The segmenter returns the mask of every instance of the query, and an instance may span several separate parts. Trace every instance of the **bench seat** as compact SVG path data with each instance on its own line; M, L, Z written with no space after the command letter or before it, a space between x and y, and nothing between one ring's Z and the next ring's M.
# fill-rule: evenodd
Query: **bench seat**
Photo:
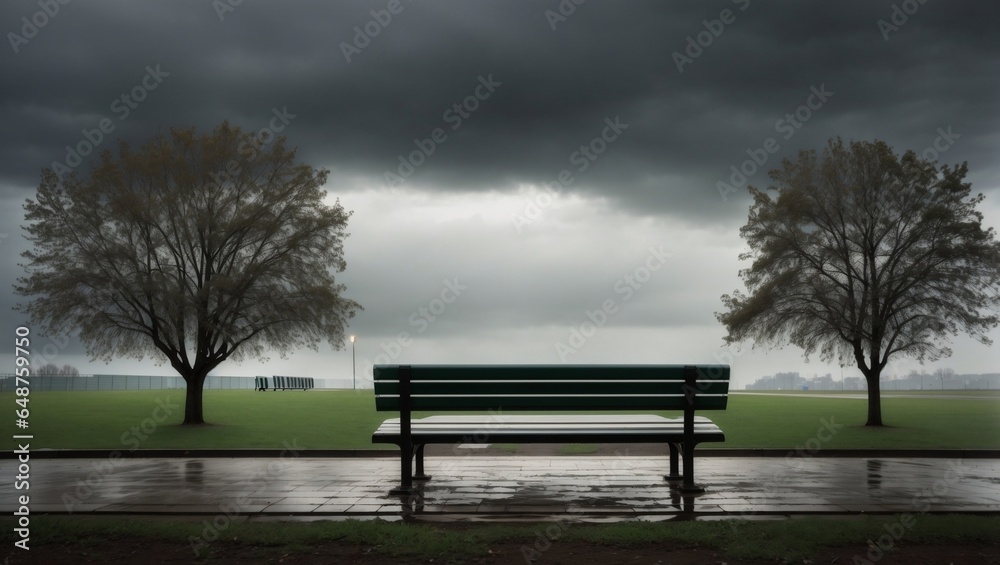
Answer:
M411 420L411 434L414 444L450 443L675 443L683 441L683 418L667 418L655 415L500 415L496 416L432 416ZM694 430L701 442L725 442L723 431L707 417L694 416ZM373 442L399 444L402 438L399 418L392 418L384 421L373 434Z

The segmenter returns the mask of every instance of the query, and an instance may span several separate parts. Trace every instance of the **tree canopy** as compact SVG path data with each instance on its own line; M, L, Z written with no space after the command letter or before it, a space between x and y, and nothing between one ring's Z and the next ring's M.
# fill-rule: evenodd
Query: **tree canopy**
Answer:
M350 214L339 203L325 204L327 171L295 162L295 151L286 147L285 138L265 139L224 123L210 133L197 135L194 129L173 129L169 136L159 135L135 150L122 140L116 155L106 150L87 176L72 173L61 179L53 170L44 170L36 199L25 202L27 238L34 247L24 253L26 276L19 278L15 291L31 300L19 307L50 334L78 334L92 358L151 357L168 362L187 382L186 423L203 423L202 392L205 376L223 361L262 357L273 351L282 356L304 345L315 349L323 340L340 350L347 322L361 306L343 296L345 288L333 275L347 268L342 249Z
M740 230L750 249L739 258L753 263L739 273L749 292L722 296L725 311L715 315L728 331L726 341L771 345L790 343L803 349L806 356L818 352L823 360L856 364L866 378L869 392L868 425L882 426L879 383L881 372L892 356L912 357L921 362L949 356L948 337L963 333L989 345L988 332L998 324L997 310L1000 305L1000 248L994 228L982 226L982 214L976 209L984 195L971 196L971 185L964 182L968 164L939 166L908 151L899 157L884 141L846 143L839 139L830 141L820 157L813 151L802 151L796 161L787 160L769 174L774 184L765 191L750 187L753 199L747 224Z

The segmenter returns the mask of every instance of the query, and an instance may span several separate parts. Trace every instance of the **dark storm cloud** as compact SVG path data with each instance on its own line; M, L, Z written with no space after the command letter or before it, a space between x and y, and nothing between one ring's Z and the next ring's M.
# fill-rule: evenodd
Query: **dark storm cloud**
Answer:
M384 183L384 172L399 173L399 158L419 149L414 140L431 140L436 127L447 135L405 181L425 189L472 189L554 181L564 168L574 175L570 190L603 192L630 207L723 219L743 213L742 206L721 207L715 184L769 136L782 146L762 170L803 148L817 148L834 135L855 139L885 138L899 149L921 149L934 139L935 128L951 124L964 140L952 155L974 160L973 170L995 186L998 175L989 159L998 126L997 105L1000 47L991 28L1000 8L978 2L907 2L920 8L885 39L877 21L891 22L893 2L806 2L766 3L757 1L584 3L560 21L560 2L402 2L385 26L374 21L373 9L384 19L389 2L242 4L218 16L211 2L67 4L27 43L4 53L3 135L3 184L29 188L37 183L38 169L66 156L64 146L82 140L81 128L95 128L101 117L111 117L117 129L109 136L139 140L180 125L209 128L226 118L252 130L266 126L274 108L286 108L297 117L286 133L309 161ZM123 120L111 110L115 100L142 82L147 66L159 64L170 76ZM786 140L775 123L805 103L812 87L823 87L835 94ZM617 118L629 127L595 161L575 152L603 134L606 119ZM674 53L684 53L689 37L705 39L713 26L722 32L679 69ZM34 6L5 4L0 14L5 29L19 33L21 16L30 16ZM500 84L463 117L452 106L475 94L483 78ZM763 170L751 180L765 184ZM728 9L730 23L717 24Z
M766 171L803 149L820 149L829 138L878 139L953 163L968 160L973 188L1000 199L1000 168L995 157L1000 135L1000 45L995 30L1000 4L972 0L852 0L844 2L739 0L610 2L569 0L449 1L417 0L246 2L231 7L228 0L48 2L49 16L39 2L0 3L0 77L0 207L0 257L8 289L19 272L21 202L34 194L41 168L66 160L68 146L113 149L119 137L136 143L175 127L211 128L226 119L252 131L278 124L305 162L332 169L330 189L386 186L385 172L405 175L403 195L354 194L361 212L351 219L350 268L341 278L367 310L351 326L367 340L421 330L421 314L452 280L469 287L424 336L461 336L538 327L554 331L540 339L565 339L565 330L610 298L623 305L611 324L671 329L688 326L716 329L711 315L738 268L731 240L745 219L749 202L744 183L733 183L733 169L752 170L746 183L767 185ZM522 233L506 223L483 222L474 212L502 201L526 209L512 193L524 183L597 198L553 207ZM662 245L678 256L627 304L614 285L643 262L647 245ZM392 206L394 199L416 207L428 193L470 212L453 226L428 225L434 218ZM506 201L457 193L508 193ZM761 165L749 160L772 141ZM720 195L719 182L739 184ZM387 230L386 213L401 214ZM581 214L568 224L557 214ZM5 311L13 300L7 293L0 300ZM65 353L80 352L72 340Z

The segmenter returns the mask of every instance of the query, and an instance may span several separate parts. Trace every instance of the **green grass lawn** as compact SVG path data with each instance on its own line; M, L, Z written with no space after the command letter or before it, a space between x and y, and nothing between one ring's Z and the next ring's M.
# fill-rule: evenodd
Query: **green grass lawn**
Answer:
M582 542L611 546L622 552L648 548L650 544L668 542L712 548L737 559L765 559L776 562L810 563L828 547L856 547L863 553L868 544L886 534L885 526L898 520L892 516L869 516L850 520L815 518L802 518L786 521L709 521L625 522L610 524L566 524L558 526L556 542ZM396 556L418 557L429 562L450 562L476 558L497 561L490 548L500 543L533 545L537 541L541 525L470 524L465 527L349 520L345 521L238 523L225 530L225 538L208 547L212 557L223 556L242 546L269 549L275 560L307 556L317 544L338 543L370 546L374 552ZM41 516L32 519L32 547L47 546L71 547L86 556L88 546L124 545L139 546L148 540L171 542L183 546L204 533L203 521L123 519L116 517ZM998 542L1000 519L994 516L946 515L922 515L906 533L905 543L963 546L992 546ZM4 518L0 538L10 546L16 539L11 518Z
M708 414L726 433L725 447L786 447L803 445L818 435L825 422L845 426L839 429L829 442L823 443L823 448L959 448L1000 449L1000 398L990 397L963 399L908 398L882 398L884 429L864 427L867 414L867 400L820 398L812 396L735 396L731 397L728 410Z
M16 429L13 414L3 424L8 435L31 433L31 450L46 448L282 448L285 442L302 449L395 449L392 445L372 444L369 438L380 422L394 414L375 412L372 391L299 391L205 390L205 418L211 425L194 427L182 426L184 390L156 390L148 391L66 392L33 392L30 396L29 430ZM864 428L867 404L865 400L780 396L734 395L725 411L704 412L726 432L727 442L709 447L737 447L796 448L814 438L831 436L822 429L837 429L822 448L963 448L1000 449L1000 398L993 396L965 399L883 398L884 429ZM17 409L13 393L0 394L0 406ZM678 416L677 412L664 412L669 418Z

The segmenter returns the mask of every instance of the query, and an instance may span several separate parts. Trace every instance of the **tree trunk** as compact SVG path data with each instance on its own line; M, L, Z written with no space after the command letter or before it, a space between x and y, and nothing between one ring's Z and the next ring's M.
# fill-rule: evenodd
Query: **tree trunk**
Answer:
M185 375L186 389L185 415L183 424L188 425L204 424L203 409L203 388L206 374L199 375L195 374L193 375Z
M868 386L868 410L866 426L879 427L883 426L880 398L880 370L877 365L866 374L866 378Z

